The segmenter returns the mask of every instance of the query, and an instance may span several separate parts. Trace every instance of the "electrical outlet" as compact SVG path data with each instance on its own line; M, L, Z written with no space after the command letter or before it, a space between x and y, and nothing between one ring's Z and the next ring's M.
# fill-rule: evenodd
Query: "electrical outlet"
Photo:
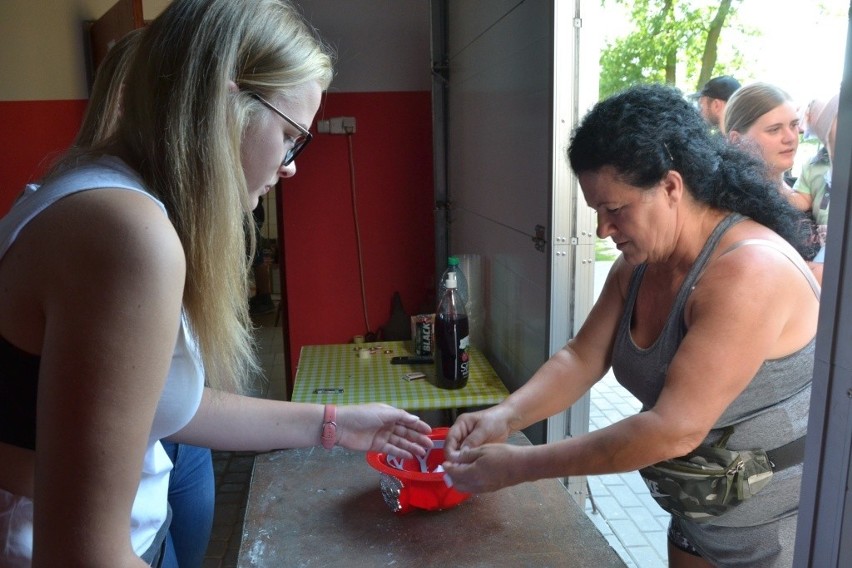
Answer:
M342 133L349 134L354 134L356 130L356 119L353 117L341 117L341 121ZM331 130L334 132L334 129ZM331 125L334 126L334 124Z
M319 120L317 123L317 132L323 134L354 134L356 130L356 119L353 117L334 117L324 120Z

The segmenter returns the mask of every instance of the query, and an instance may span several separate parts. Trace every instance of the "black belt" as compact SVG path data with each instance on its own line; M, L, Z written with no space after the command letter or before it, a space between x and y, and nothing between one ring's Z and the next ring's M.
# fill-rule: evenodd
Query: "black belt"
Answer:
M806 435L775 449L766 452L774 471L780 471L803 462L804 456L805 441Z

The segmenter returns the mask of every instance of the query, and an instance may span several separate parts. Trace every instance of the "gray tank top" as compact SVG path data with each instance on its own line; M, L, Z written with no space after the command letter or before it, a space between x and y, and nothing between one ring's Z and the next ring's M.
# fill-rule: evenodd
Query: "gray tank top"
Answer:
M703 443L712 443L721 436L721 427L734 426L735 430L727 446L732 449L758 449L771 450L797 439L806 433L814 359L815 337L799 350L783 358L766 360L746 388L726 409ZM746 218L736 213L725 218L713 231L683 282L659 337L646 349L634 344L630 331L636 299L647 265L639 265L633 271L623 312L613 345L612 368L616 379L643 404L643 411L654 406L664 385L668 367L687 331L684 321L684 310L689 296L721 238L728 229ZM717 524L732 526L747 526L761 523L796 512L798 502L798 484L802 469L800 464L777 473L772 483L752 499L722 517ZM713 382L713 376L707 376L706 381Z

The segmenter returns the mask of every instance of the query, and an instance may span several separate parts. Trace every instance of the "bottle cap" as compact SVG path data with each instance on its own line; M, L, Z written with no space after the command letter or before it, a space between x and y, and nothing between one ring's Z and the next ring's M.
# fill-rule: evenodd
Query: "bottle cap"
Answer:
M447 289L453 289L457 288L457 283L456 274L453 272L448 272L445 283Z
M458 257L454 256L450 256L449 258L448 256L448 265L451 266L457 266L459 265L459 261Z

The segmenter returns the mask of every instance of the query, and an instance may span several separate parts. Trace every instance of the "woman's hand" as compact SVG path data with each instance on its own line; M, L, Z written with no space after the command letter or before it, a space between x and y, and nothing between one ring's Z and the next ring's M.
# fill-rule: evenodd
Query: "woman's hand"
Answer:
M523 448L507 444L487 444L479 447L467 447L456 453L452 459L447 459L442 465L445 472L452 482L453 488L459 491L469 493L478 493L494 491L526 481L523 474Z
M444 452L448 460L456 460L459 452L464 448L475 448L489 443L506 441L511 432L507 414L501 411L500 407L496 406L486 410L460 415L449 431L445 440Z
M404 411L385 404L375 403L368 404L338 407L336 420L338 437L337 444L351 450L381 452L412 460L416 456L423 457L433 444L432 440L427 436L431 431L431 427L416 416Z

